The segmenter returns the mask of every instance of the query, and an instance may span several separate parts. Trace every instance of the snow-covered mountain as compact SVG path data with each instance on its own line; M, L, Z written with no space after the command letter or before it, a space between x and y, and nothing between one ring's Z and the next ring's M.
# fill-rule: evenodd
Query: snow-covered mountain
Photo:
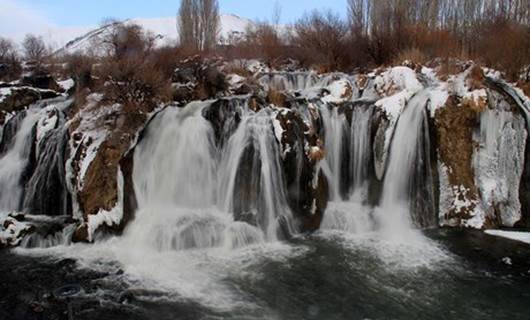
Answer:
M43 35L46 40L58 49L56 53L72 53L78 51L83 51L89 48L91 44L91 39L104 34L110 29L111 25L93 28L87 27L74 28L70 27L51 31ZM141 25L146 30L150 31L156 35L159 40L157 44L160 45L175 43L178 39L178 33L176 17L167 17L163 18L140 18L128 20L127 23L135 23ZM237 37L242 35L248 27L254 23L251 20L230 14L224 14L220 16L221 28L220 35L221 41L225 41L231 37Z

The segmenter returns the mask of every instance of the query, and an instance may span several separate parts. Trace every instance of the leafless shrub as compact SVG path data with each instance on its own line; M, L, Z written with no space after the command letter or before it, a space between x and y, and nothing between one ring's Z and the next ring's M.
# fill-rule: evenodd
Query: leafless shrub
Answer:
M11 40L5 39L0 37L0 80L5 81L10 81L16 79L20 74L22 70L21 66L20 59L16 51L15 44Z
M24 55L27 60L32 62L36 64L39 68L44 63L44 59L48 56L49 53L45 43L41 36L39 37L32 34L28 34L23 41L23 45Z
M298 59L305 65L317 65L324 66L331 70L336 70L340 68L345 52L345 39L347 32L347 25L336 15L329 11L325 13L315 11L310 14L303 17L295 24L292 38L292 42L297 50L296 54Z

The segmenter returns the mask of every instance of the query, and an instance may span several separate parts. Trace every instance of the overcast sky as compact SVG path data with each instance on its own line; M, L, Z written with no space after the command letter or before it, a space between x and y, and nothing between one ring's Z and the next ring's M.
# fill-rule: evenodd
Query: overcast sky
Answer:
M60 27L85 27L97 25L106 17L113 17L119 19L161 17L173 16L177 11L180 1L156 0L0 0L0 36L15 37L29 32L38 33L45 29ZM346 0L277 0L282 9L281 23L288 23L293 22L305 12L314 9L330 9L343 15L346 9ZM271 19L274 5L276 0L220 0L221 12L234 14L251 19Z

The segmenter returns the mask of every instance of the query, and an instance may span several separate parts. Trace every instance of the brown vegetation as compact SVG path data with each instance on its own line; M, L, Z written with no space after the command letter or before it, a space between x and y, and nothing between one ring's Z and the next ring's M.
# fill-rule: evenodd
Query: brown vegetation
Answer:
M7 39L0 37L0 81L10 81L15 79L20 76L22 70L21 63L20 59L16 51L15 44L11 41Z

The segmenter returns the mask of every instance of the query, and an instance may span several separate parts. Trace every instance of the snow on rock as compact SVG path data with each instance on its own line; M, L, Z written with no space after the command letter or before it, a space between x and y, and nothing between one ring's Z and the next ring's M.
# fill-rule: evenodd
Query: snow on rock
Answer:
M110 24L102 27L62 28L56 28L42 33L47 43L54 43L58 47L62 47L55 53L66 54L71 54L80 51L88 51L93 49L93 40L108 33L114 25ZM161 17L159 18L138 18L125 21L125 23L141 25L147 31L152 32L156 37L156 46L172 45L178 42L178 34L175 17ZM244 35L248 27L254 25L251 20L234 15L228 14L220 14L220 43L223 43L240 38Z
M1 103L5 100L7 96L11 95L12 91L11 88L7 87L8 88L0 88L0 103Z
M443 162L439 161L438 169L439 183L439 222L440 226L448 226L453 227L462 226L472 228L480 229L484 226L485 220L485 214L479 206L478 201L469 199L469 190L465 187L461 185L456 186L451 184L449 181L449 169ZM454 217L454 213L458 213L467 212L466 218L464 219ZM472 211L468 209L472 207Z
M386 117L381 123L376 134L376 138L374 150L376 158L375 168L378 179L382 179L385 169L393 133L400 115L403 111L410 99L423 88L423 87L416 77L416 73L411 69L407 67L394 67L384 72L375 78L374 83L375 89L382 98L375 102L375 106L383 111Z
M429 94L429 99L428 108L430 116L430 117L434 118L435 116L436 111L443 107L446 103L449 96L449 92L448 92L446 84L445 83L437 86L431 89L428 94Z
M227 81L230 87L233 88L238 86L242 84L246 79L246 78L236 74L229 74L226 78Z
M414 94L423 88L423 86L417 78L415 71L407 67L392 67L375 78L374 83L376 90L381 97L389 96L395 93L403 90L408 91L410 95Z
M484 232L487 234L494 236L505 238L530 244L530 232L515 231L493 230L485 230Z
M57 82L60 87L66 92L67 92L75 86L75 84L74 80L70 78L66 80Z
M103 106L99 105L102 99L102 94L92 94L87 97L87 103L66 125L70 128L72 139L70 139L70 155L66 165L67 179L70 191L74 198L73 205L74 216L81 219L82 213L77 202L76 195L78 191L83 190L84 182L84 177L100 146L106 138L109 133L102 120L121 109L121 105Z
M2 216L4 217L0 217L0 248L5 247L9 247L18 245L24 236L26 234L31 231L32 227L29 223L21 222L11 217L7 216Z
M96 231L103 225L110 227L114 227L119 225L122 221L123 215L123 191L124 179L122 174L119 169L117 174L118 190L118 200L115 206L109 211L101 209L96 215L88 215L87 220L88 241L93 241Z
M498 98L493 105L498 109L489 109L481 113L480 120L480 130L475 139L478 145L474 155L474 167L476 184L479 190L484 209L492 220L499 221L503 226L512 227L521 219L521 205L519 199L519 186L524 167L524 158L527 136L525 120L518 114L510 111L510 106L502 97L495 93L490 93L491 98Z
M351 82L345 79L340 79L333 82L325 88L331 93L323 97L322 101L326 102L341 103L352 100L353 94L353 87Z

